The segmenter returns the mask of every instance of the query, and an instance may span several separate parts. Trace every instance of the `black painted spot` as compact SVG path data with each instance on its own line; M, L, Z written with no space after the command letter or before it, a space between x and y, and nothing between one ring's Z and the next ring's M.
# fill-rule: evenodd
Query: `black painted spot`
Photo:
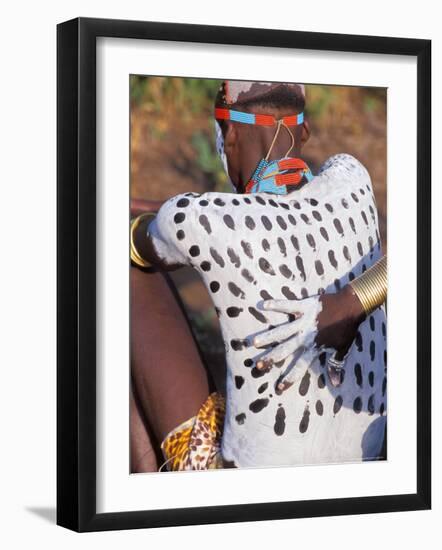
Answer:
M363 384L362 368L360 364L358 363L356 363L354 367L354 371L357 385L362 388Z
M266 398L259 398L249 404L249 408L252 412L257 413L264 409L268 404L270 399Z
M324 374L321 374L318 378L318 388L323 389L325 386L325 378Z
M243 199L246 204L250 205L251 203L251 199L247 197L244 197Z
M266 382L261 385L260 385L258 389L258 393L261 394L268 388L269 383L267 382Z
M240 203L238 199L234 198L232 201L232 204L236 206L238 206Z
M291 239L290 237L293 246L295 249L296 250L299 252L300 248L299 247L299 242L297 238L298 237L292 236L291 235Z
M262 290L260 293L260 295L263 299L264 300L272 300L273 298L266 290Z
M257 202L262 205L266 205L266 203L264 199L260 196L259 195L255 195L255 198L256 202Z
M315 210L313 210L312 213L313 217L318 221L322 221L322 217L319 211Z
M234 220L233 219L230 215L227 214L223 216L223 220L226 225L229 229L234 230L235 228Z
M386 392L387 383L387 379L385 376L382 383L382 395L384 396Z
M317 200L313 198L309 199L306 199L308 203L309 202L312 206L317 206L319 204Z
M303 261L301 256L296 256L296 264L299 271L303 280L306 281L306 273L305 273Z
M363 351L363 342L361 333L358 331L355 338L355 341L358 351L361 352Z
M255 222L252 217L248 216L246 216L245 219L245 223L246 227L250 229L250 230L254 230L256 226Z
M288 217L289 222L294 226L296 226L297 223L295 217L291 214L289 214Z
M311 225L309 224L311 223L308 217L305 213L303 213L301 214L301 218L307 225Z
M279 270L280 272L285 278L290 279L292 276L293 275L291 270L289 269L287 265L283 264L279 266Z
M307 369L301 381L299 388L299 394L304 397L307 393L310 385L310 380L311 376L309 371Z
M344 246L343 249L343 254L345 259L350 263L351 263L351 258L348 247L346 246Z
M212 231L211 226L208 219L206 215L203 214L199 216L199 222L209 235Z
M224 267L225 266L225 262L223 258L220 255L217 250L212 247L210 249L210 254L214 260L220 267Z
M339 279L335 279L334 284L337 291L340 291L341 289L341 283Z
M248 358L243 361L244 366L248 367L248 368L252 367L254 363L252 359L250 358Z
M385 410L385 406L384 403L381 403L379 411L379 414L382 416L383 415Z
M289 209L289 205L285 203L280 203L280 206L285 209L287 210Z
M321 276L324 274L324 270L322 262L320 260L316 260L315 263L315 268L318 275Z
M281 253L285 258L287 254L286 252L286 248L285 241L280 237L278 237L277 242Z
M226 311L228 316L232 318L238 317L243 310L243 308L239 308L234 306L229 306Z
M349 218L349 223L352 230L354 234L356 234L356 230L355 223L352 217Z
M264 227L267 231L270 231L272 228L273 227L272 224L267 216L261 216L261 220Z
M349 279L349 281L353 281L355 279L355 275L351 270L348 275Z
M277 208L278 206L278 205L273 199L269 199L269 201L268 201L271 206Z
M243 385L245 380L244 379L242 376L235 376L235 385L237 389L241 389L241 388Z
M180 212L181 213L176 213L174 217L174 222L177 224L182 223L185 219L185 214Z
M375 396L373 393L369 398L367 407L368 409L369 415L373 415L375 411Z
M201 264L201 269L206 272L210 271L211 267L211 266L210 262L206 261L203 261Z
M384 362L384 366L386 367L387 363L387 350L384 350L383 358Z
M326 359L327 357L326 352L322 352L319 356L319 360L321 367L324 367L326 363Z
M361 258L362 256L363 258L364 253L363 252L363 248L361 243L359 242L358 241L357 246L358 252Z
M324 205L327 210L331 213L333 212L333 208L329 203L325 203L325 205Z
M358 414L361 412L362 408L362 401L361 397L357 396L353 403L353 408L354 412Z
M266 374L266 370L264 369L257 369L257 367L256 366L251 369L251 374L253 378L258 378L262 377Z
M241 244L242 248L246 256L247 256L252 259L253 259L253 254L251 244L243 240L242 239Z
M350 208L349 207L348 201L344 198L341 200L342 206L346 209Z
M310 295L309 294L306 288L303 287L301 290L301 294L302 298L306 298Z
M209 286L212 293L217 293L220 288L220 283L217 281L212 281Z
M181 229L177 231L176 236L178 240L183 240L185 237L185 232Z
M267 323L267 320L265 316L253 307L249 307L248 310L249 312L254 318L263 323Z
M370 316L369 321L370 328L373 332L375 329L375 320L373 316Z
M260 268L263 272L273 276L275 275L275 273L272 267L268 261L264 258L260 257L258 263Z
M356 194L352 192L351 195L351 196L356 203L360 202L359 201L359 199Z
M278 224L281 228L281 229L285 230L287 229L287 225L283 217L279 215L276 218L276 220Z
M336 414L340 411L341 408L343 403L343 399L342 396L338 395L335 399L333 407L333 413Z
M310 413L308 406L304 409L304 412L301 421L299 425L299 430L301 433L305 433L307 431L309 423Z
M293 205L294 208L299 210L300 208L301 210L301 206L300 203L297 201L293 201L292 205Z
M323 414L324 409L323 404L321 400L317 400L315 405L316 411L319 416L322 416Z
M227 253L231 262L234 266L238 268L241 266L241 262L239 257L233 249L229 247L227 251Z
M225 202L220 198L216 198L214 201L214 204L218 206L225 206Z
M183 208L188 206L189 204L189 200L185 198L181 198L177 203L177 207Z
M375 346L375 342L372 340L370 342L370 355L371 361L374 361L375 357L375 350L376 350Z
M252 283L254 282L254 278L252 274L245 268L243 268L241 272L241 274L244 278L244 279L250 283Z
M233 339L229 342L231 346L234 351L240 351L249 347L249 342L245 339Z
M228 287L230 291L233 295L242 299L246 298L245 297L245 292L233 282L229 282L228 285Z
M285 422L286 416L285 409L281 406L279 406L276 413L275 418L274 431L276 435L281 436L282 436L285 430Z
M243 413L239 413L235 418L235 419L239 425L243 425L246 418L246 415Z
M384 322L383 321L381 326L382 328L382 333L385 339L386 335L386 326Z
M263 239L261 245L262 243L262 247L264 251L268 251L270 249L270 245L267 239Z
M329 240L329 238L327 230L323 227L321 227L320 230L320 232L323 238L328 242Z
M366 226L367 225L368 227L368 221L367 217L364 210L363 212L362 210L361 215L361 216Z
M296 295L286 286L283 286L281 289L282 294L288 299L290 300L294 300L296 299Z
M338 263L337 265L337 261L335 257L335 253L334 250L329 250L328 252L328 256L330 264L336 269L337 269Z
M333 223L337 232L338 232L342 237L344 233L342 225L339 219L338 218L334 218Z
M200 200L199 203L200 205L204 207L208 205L209 203L208 201L203 199L204 200Z
M307 234L306 237L306 239L310 247L315 251L316 249L316 243L314 238L313 235L309 234Z
M199 256L200 254L200 250L198 246L196 245L194 245L190 247L189 252L190 256L195 257Z

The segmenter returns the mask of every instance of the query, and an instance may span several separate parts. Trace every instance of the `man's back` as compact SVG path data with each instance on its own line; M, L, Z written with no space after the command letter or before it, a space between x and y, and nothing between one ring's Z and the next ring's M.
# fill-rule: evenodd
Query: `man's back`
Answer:
M152 229L155 246L160 256L170 262L189 264L199 271L211 295L219 317L226 348L227 372L227 407L222 446L223 457L240 467L339 462L379 457L384 432L386 400L385 383L385 314L379 309L360 326L360 334L347 359L344 380L338 387L333 387L328 379L324 357L308 366L298 361L294 386L278 396L274 385L282 373L293 366L288 359L267 372L258 370L255 365L264 352L252 346L252 336L288 320L287 315L261 310L262 300L304 298L324 291L331 292L359 275L381 256L376 212L368 172L354 159L345 154L330 159L316 178L301 189L284 196L267 194L241 195L210 193L200 196L188 194L173 198L162 208Z

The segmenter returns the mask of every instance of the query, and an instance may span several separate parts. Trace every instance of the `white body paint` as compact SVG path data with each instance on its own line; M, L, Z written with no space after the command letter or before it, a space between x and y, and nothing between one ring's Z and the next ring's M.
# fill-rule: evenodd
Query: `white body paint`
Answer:
M298 464L337 463L377 458L381 450L386 421L385 312L380 308L360 327L362 350L354 343L347 357L344 383L334 388L318 358L311 363L303 358L297 361L290 375L294 385L280 396L276 395L275 388L278 379L289 367L290 360L257 378L251 374L257 371L247 361L255 363L265 351L252 346L236 351L230 341L246 339L251 343L254 336L287 320L287 314L261 310L263 297L260 293L264 289L275 299L287 299L285 287L298 298L317 295L319 289L336 292L335 279L343 286L348 283L350 271L357 276L381 257L376 209L369 175L363 166L350 155L338 155L328 160L312 182L286 196L259 194L266 204L259 204L257 195L241 195L210 193L200 196L187 194L172 198L163 206L151 231L158 254L170 263L190 264L198 270L208 288L218 312L226 348L227 374L227 407L222 446L223 457L241 467L256 467ZM278 407L285 410L285 430L279 435L274 431ZM253 412L249 406L258 399L268 399L268 404L258 412ZM265 272L260 268L259 258L269 261L274 275ZM222 268L212 257L210 248L216 250L223 260ZM254 254L251 259L244 251L241 241L249 243ZM314 337L316 312L310 320L310 343ZM249 312L249 307L255 308L267 321L262 322ZM236 296L229 290L228 283L233 283L243 292ZM210 234L201 224L200 215L206 216L210 226ZM229 318L227 312L230 307L240 308L238 316ZM267 216L273 226L269 231L263 223L261 216ZM253 276L253 282L248 282L241 273L244 268ZM247 215L254 220L256 226L253 230L245 224ZM229 257L228 248L236 253L241 264ZM215 293L209 289L215 280L221 286ZM329 260L329 250L334 250L336 267ZM230 229L224 218L228 214L235 227ZM190 252L192 246L198 246L199 254L193 257ZM354 402L360 399L361 411L355 413ZM268 240L271 249L264 251L262 239ZM305 281L299 268L299 257L303 261ZM240 389L235 381L238 376L245 379ZM336 399L342 397L342 406L336 412ZM203 262L210 262L210 271L202 269ZM355 374L355 363L360 364L360 377ZM185 207L177 206L184 198L189 202ZM321 227L327 231L328 242L320 232ZM278 268L284 264L288 268L283 275ZM182 216L174 219L177 213L185 215L185 219L176 223ZM268 387L258 394L258 389L266 382ZM337 219L342 227L342 235L335 225ZM314 237L314 246L307 239L308 234ZM316 269L318 260L322 263L323 271ZM185 232L181 239L176 238L179 230ZM244 422L238 422L237 417L245 414ZM295 237L298 241L298 251L293 245ZM331 205L333 212L327 211L326 204ZM349 221L350 216L354 222L354 231ZM279 246L282 238L286 251ZM282 217L282 226L278 223L277 216ZM290 214L295 220L296 226L289 219ZM279 206L271 206L269 199Z

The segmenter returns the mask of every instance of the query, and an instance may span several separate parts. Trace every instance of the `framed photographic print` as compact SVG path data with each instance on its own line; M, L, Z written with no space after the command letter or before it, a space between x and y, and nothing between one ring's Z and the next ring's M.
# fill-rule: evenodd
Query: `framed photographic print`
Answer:
M57 524L74 530L88 531L428 509L431 505L430 342L430 87L431 43L424 40L79 18L58 25L58 487Z

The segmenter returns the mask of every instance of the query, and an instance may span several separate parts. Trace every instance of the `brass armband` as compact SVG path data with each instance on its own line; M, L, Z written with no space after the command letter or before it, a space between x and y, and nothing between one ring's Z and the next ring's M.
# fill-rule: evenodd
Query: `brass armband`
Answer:
M132 263L138 267L144 268L151 267L152 264L141 256L136 247L134 241L134 233L142 221L150 216L153 220L156 214L152 212L147 212L140 215L131 220L130 225L130 256Z
M357 297L358 297L367 316L384 303L387 295L387 258L385 256L360 276L349 283Z

